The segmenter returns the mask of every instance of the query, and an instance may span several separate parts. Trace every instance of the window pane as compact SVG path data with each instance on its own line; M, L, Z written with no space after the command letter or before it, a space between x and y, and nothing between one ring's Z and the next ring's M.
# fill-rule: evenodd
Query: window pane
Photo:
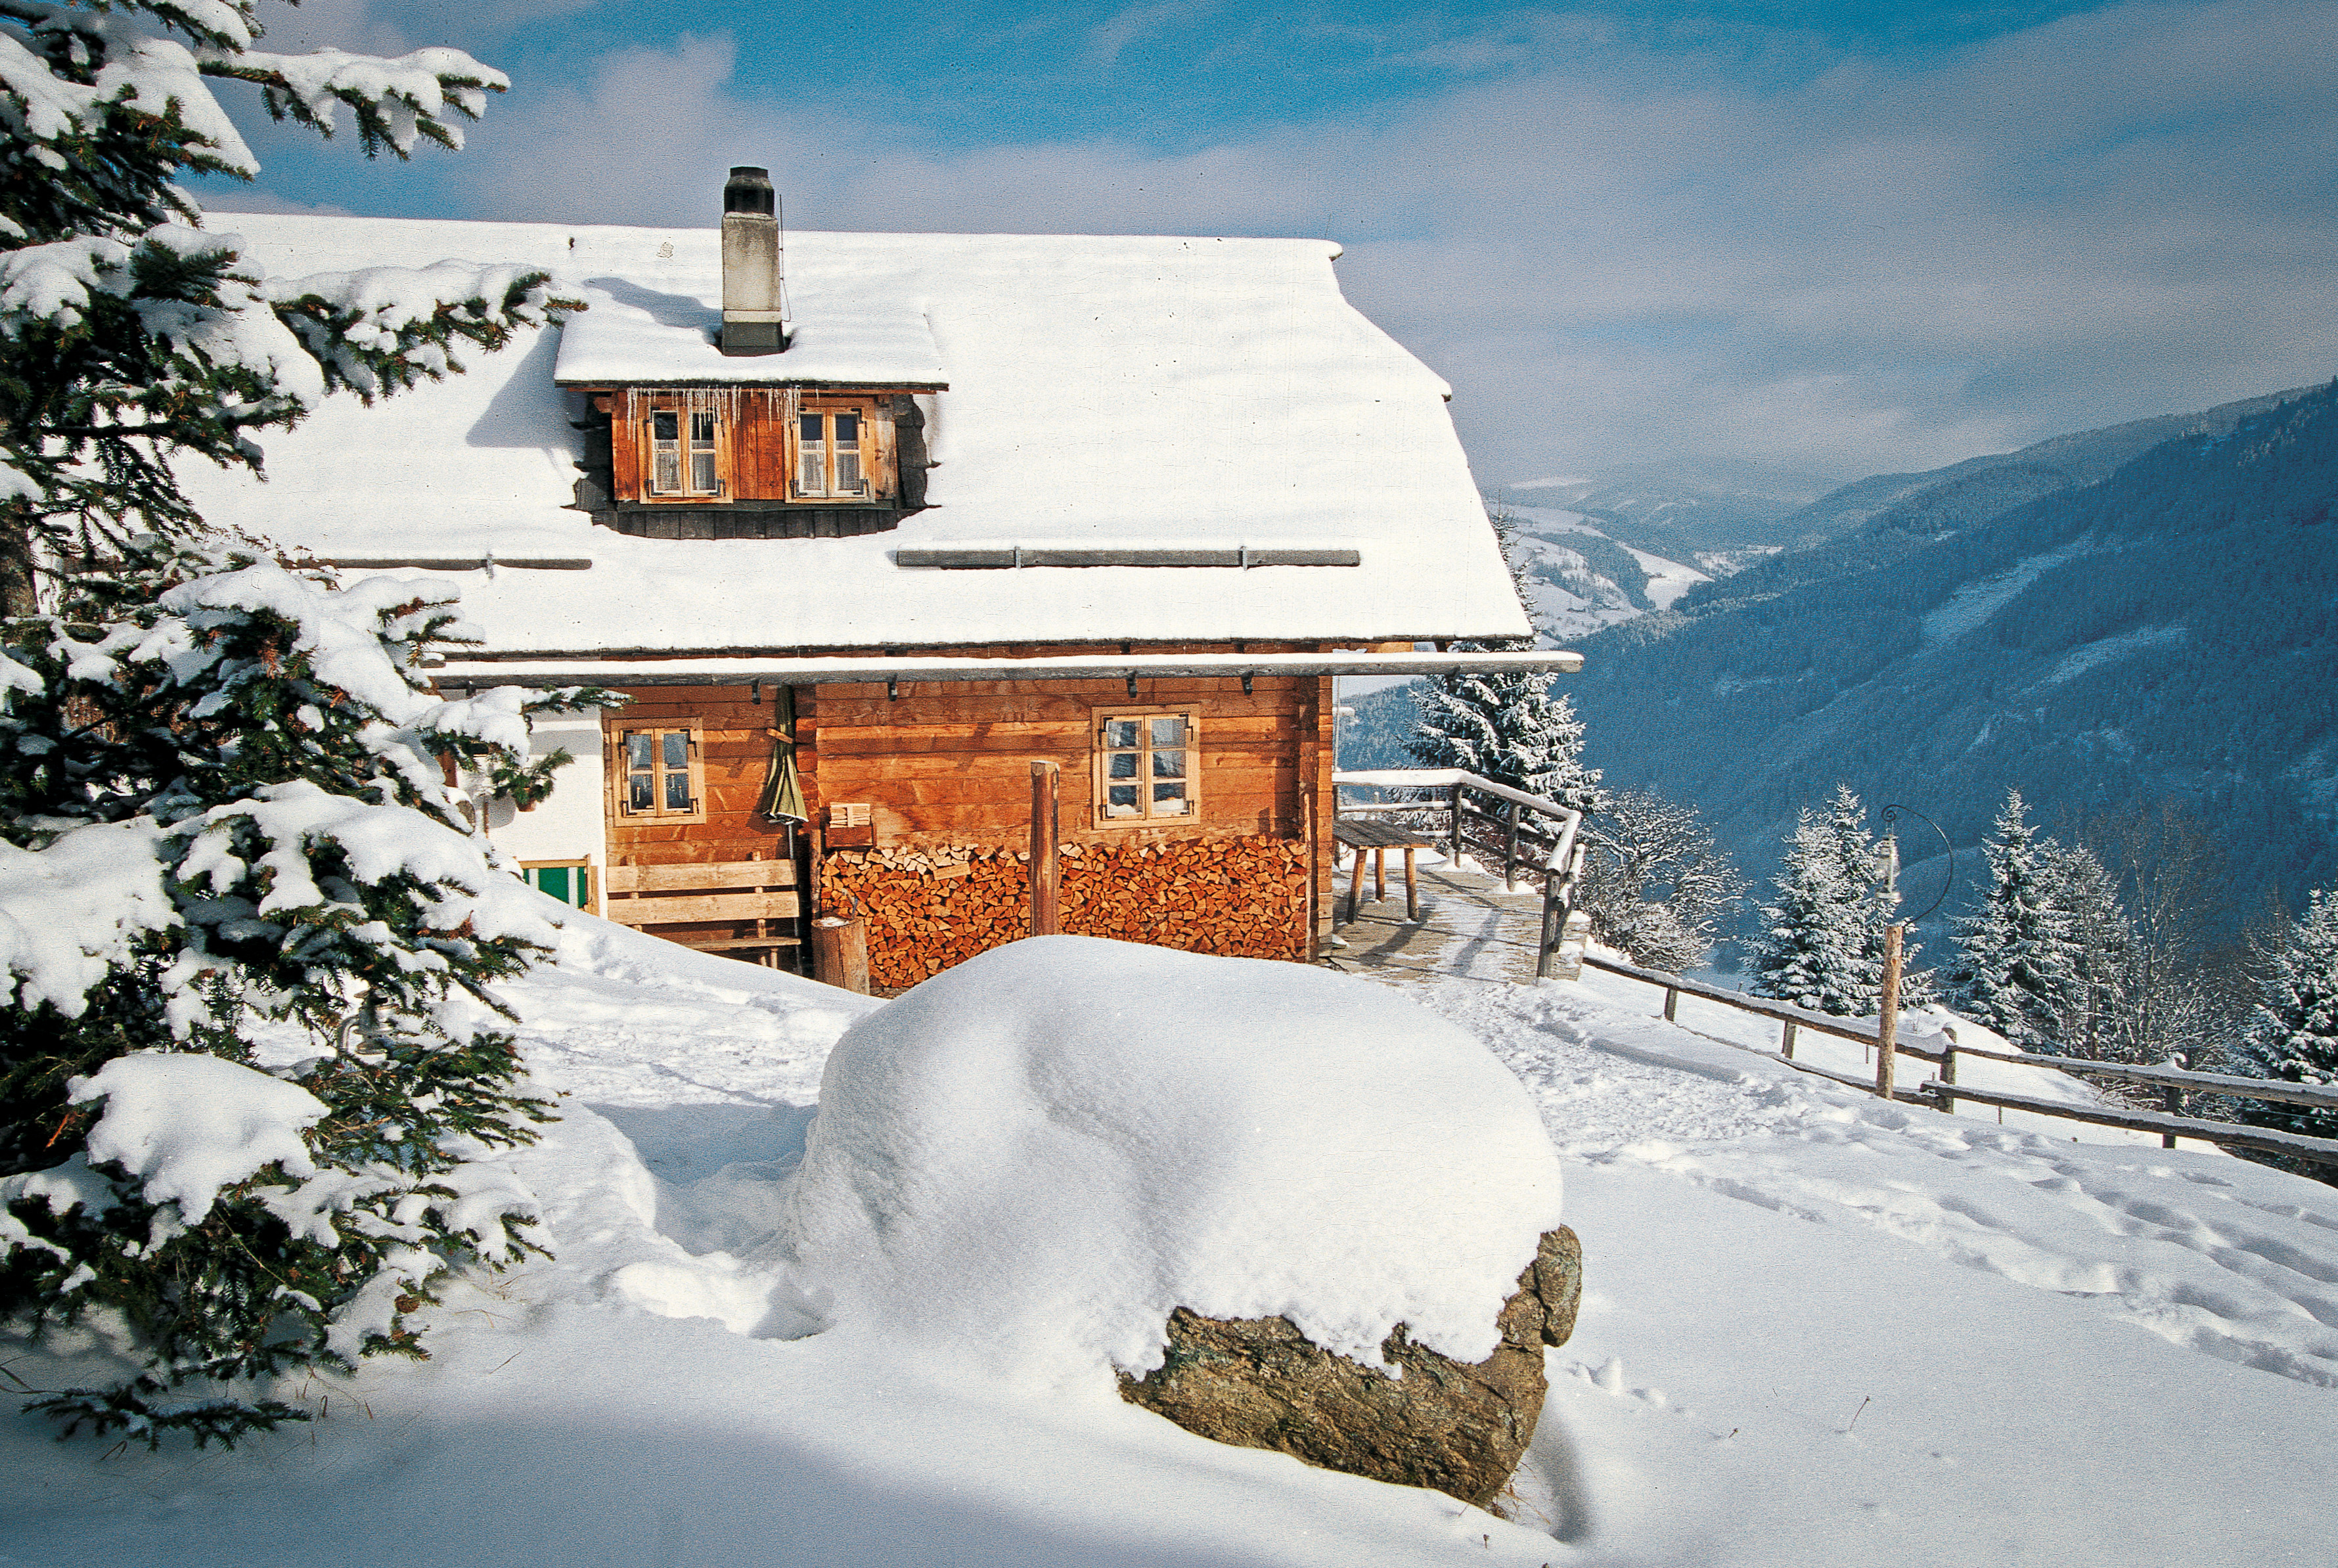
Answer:
M655 804L653 776L646 771L629 774L628 810L641 812L653 810Z
M1138 757L1136 753L1109 753L1107 760L1107 777L1115 779L1135 779L1138 775Z
M688 735L684 730L664 731L662 737L663 765L669 769L685 769L688 761Z
M803 415L800 422L800 459L797 488L800 495L825 495L828 492L826 478L826 457L823 439L824 417L819 415Z
M1184 721L1182 716L1154 717L1149 722L1151 743L1155 748L1183 746Z
M1183 779L1185 775L1185 753L1182 750L1164 750L1152 753L1152 773L1155 779Z
M633 769L645 769L652 765L653 734L644 731L627 732L625 739L629 768Z
M679 415L674 412L654 412L652 416L653 439L660 441L673 441L679 438Z
M1138 722L1134 720L1107 720L1105 726L1105 743L1108 748L1122 749L1133 749L1138 745Z
M692 456L692 491L702 494L712 494L718 487L716 456L712 451L694 451Z
M834 415L834 440L839 447L857 446L859 440L859 416L855 413L846 412Z
M840 445L835 456L836 475L835 492L840 495L860 495L864 489L860 455L857 449L847 449Z
M693 445L712 446L715 438L715 418L712 413L694 413L692 416L692 438Z
M1134 816L1138 808L1138 787L1133 784L1125 785L1112 785L1107 787L1107 816Z
M686 811L692 808L687 771L669 773L665 775L665 797L664 808L670 811Z
M1153 793L1154 816L1170 816L1185 814L1189 804L1184 798L1184 786L1181 784L1154 784Z

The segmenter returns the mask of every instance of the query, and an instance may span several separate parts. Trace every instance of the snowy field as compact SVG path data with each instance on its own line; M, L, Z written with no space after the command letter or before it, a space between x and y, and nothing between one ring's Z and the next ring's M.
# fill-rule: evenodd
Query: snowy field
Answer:
M515 1164L542 1199L557 1258L447 1290L425 1365L369 1363L355 1380L305 1390L318 1421L221 1452L103 1453L12 1416L0 1447L0 1566L338 1563L1341 1565L1450 1564L2321 1564L2332 1562L2338 1511L2324 1457L2338 1420L2338 1191L2212 1153L1888 1105L1716 1042L1724 1020L1653 1018L1646 987L1610 978L1529 988L1449 979L1406 989L1488 1047L1524 1083L1565 1163L1567 1216L1586 1243L1587 1294L1575 1341L1547 1354L1553 1395L1503 1519L1450 1501L1208 1443L1119 1400L1106 1377L1039 1382L868 1334L804 1333L823 1310L765 1258L837 1036L879 1004L575 919L558 965L509 988L540 1087L563 1096L564 1120ZM10 1375L41 1387L71 1369L21 1348L5 1354Z

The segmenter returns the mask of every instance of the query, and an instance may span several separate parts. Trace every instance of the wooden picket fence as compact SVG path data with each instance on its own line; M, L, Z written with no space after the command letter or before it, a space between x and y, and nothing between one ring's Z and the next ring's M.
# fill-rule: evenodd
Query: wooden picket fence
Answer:
M2233 1149L2247 1149L2338 1169L2338 1141L2185 1115L2187 1097L2206 1096L2299 1104L2338 1111L2338 1090L2243 1077L2050 1055L1999 1053L1960 1045L1946 1033L1929 1033L1912 1039L1894 1038L1889 1044L1894 1054L1933 1064L1938 1073L1911 1090L1894 1090L1892 1098L1951 1112L1956 1102L1964 1101L2105 1126L2161 1133L2163 1147L2174 1148L2179 1136ZM1664 992L1662 1017L1675 1022L1679 996L1686 995L1781 1023L1781 1049L1773 1053L1725 1042L1738 1048L1786 1063L1798 1070L1874 1093L1874 1082L1795 1059L1795 1036L1804 1030L1857 1042L1873 1050L1882 1045L1875 1030L1771 999L1755 997L1593 954L1584 955L1584 965L1655 985ZM2075 1105L2038 1097L1960 1085L1956 1074L1960 1055L2157 1087L2166 1108L2159 1112L2110 1105Z

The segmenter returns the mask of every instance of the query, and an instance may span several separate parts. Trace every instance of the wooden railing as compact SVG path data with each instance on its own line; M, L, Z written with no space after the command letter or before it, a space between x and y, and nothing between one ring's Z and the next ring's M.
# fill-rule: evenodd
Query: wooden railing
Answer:
M1951 1112L1958 1100L2107 1126L2161 1133L2163 1147L2175 1148L2177 1137L2271 1153L2338 1168L2338 1141L2183 1115L2186 1093L2338 1109L2338 1090L2250 1078L2040 1054L1999 1053L1960 1044L1945 1031L1891 1042L1895 1053L1935 1064L1939 1073L1912 1090L1894 1090L1893 1098ZM1782 1023L1781 1049L1774 1054L1730 1041L1724 1044L1786 1063L1798 1070L1874 1093L1873 1082L1793 1058L1797 1032L1810 1031L1878 1047L1877 1030L1772 999L1761 998L1588 953L1584 965L1649 984L1664 990L1663 1018L1675 1023L1678 999L1684 994ZM1959 1084L1955 1074L1960 1055L2158 1086L2166 1097L2165 1112L2107 1105L2085 1105Z
M1467 848L1499 848L1504 886L1515 886L1524 867L1540 880L1543 906L1536 968L1537 978L1549 978L1561 965L1560 954L1582 935L1575 909L1582 867L1582 813L1556 802L1461 769L1380 769L1334 772L1334 785L1420 790L1420 797L1410 800L1338 807L1341 815L1422 814L1445 816L1449 858L1457 864Z

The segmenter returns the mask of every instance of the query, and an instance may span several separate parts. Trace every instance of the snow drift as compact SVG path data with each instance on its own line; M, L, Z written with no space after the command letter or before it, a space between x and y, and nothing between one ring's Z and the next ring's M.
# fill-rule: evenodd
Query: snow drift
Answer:
M1467 1363L1493 1353L1498 1311L1561 1210L1557 1158L1518 1082L1472 1036L1380 986L1288 964L1205 956L1076 936L1017 942L943 974L853 1025L830 1056L791 1207L792 1247L804 1285L831 1293L840 1330L877 1332L905 1347L973 1359L997 1376L1064 1383L1161 1364L1167 1316L1178 1305L1216 1318L1287 1317L1318 1346L1380 1367L1379 1346L1400 1320L1416 1341Z

